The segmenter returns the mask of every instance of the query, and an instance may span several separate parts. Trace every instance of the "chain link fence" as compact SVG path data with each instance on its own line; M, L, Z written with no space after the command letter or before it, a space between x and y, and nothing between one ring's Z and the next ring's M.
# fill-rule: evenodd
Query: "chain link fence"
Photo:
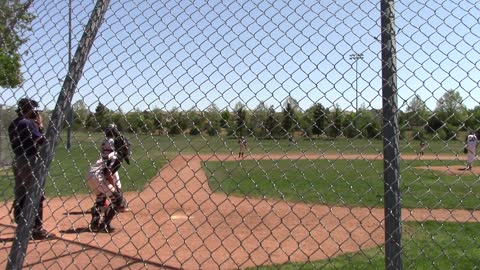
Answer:
M69 269L476 269L480 263L478 251L480 172L477 168L475 141L465 139L479 132L480 113L478 83L479 5L473 1L127 1L97 1L27 1L34 18L30 28L21 33L27 40L21 48L23 85L3 88L0 94L0 196L0 264L2 268ZM41 148L40 160L33 169L39 184L28 193L34 206L44 191L43 228L55 236L47 240L30 240L35 210L25 209L25 225L16 225L11 212L15 179L10 165L13 157L8 140L8 126L14 118L18 99L28 97L39 101L49 144ZM94 163L101 157L106 128L113 124L130 143L129 165L124 161L118 173L121 187L115 186L128 202L124 209L117 208L115 198L100 206L86 179ZM107 216L110 202L116 214L107 230L92 229L92 219L97 209ZM473 148L469 154L463 153L465 145ZM3 6L13 5L14 1L4 1Z

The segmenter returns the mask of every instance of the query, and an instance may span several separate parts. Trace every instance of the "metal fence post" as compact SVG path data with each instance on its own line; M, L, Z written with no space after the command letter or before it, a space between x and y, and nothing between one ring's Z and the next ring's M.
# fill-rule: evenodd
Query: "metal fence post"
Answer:
M389 270L402 269L402 262L401 257L402 253L401 240L401 216L400 193L400 175L399 162L400 158L399 141L397 90L396 48L395 33L394 0L381 0L381 32L382 54L382 76L383 116L384 170L384 200L385 222L385 269Z
M4 150L3 149L3 144L2 139L4 127L3 129L3 123L4 122L0 121L0 169L2 169L4 165L3 154ZM1 118L5 117L2 115L4 115L3 108L3 104L0 104L0 115L0 120L4 120Z

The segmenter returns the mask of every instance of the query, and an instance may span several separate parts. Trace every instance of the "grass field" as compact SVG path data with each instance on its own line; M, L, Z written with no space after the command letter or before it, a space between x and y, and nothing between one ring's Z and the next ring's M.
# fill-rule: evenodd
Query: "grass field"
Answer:
M66 150L65 143L62 139L57 146L54 158L50 167L49 173L46 184L46 192L49 197L66 196L70 196L78 194L88 194L88 189L85 183L86 174L90 164L100 157L99 147L103 138L103 133L97 133L91 134L82 133L72 135L72 147ZM156 142L153 138L147 139L140 137L128 136L132 141L133 146L132 151L131 165L124 165L119 172L122 180L122 189L125 191L140 191L167 161L170 156L164 153L160 147L155 147ZM4 170L0 176L0 198L5 199L12 199L14 182L11 170Z
M203 166L209 179L209 186L216 192L246 196L276 198L294 201L337 205L383 207L383 161L353 160L300 160L254 161L244 160L240 162L205 162ZM436 269L473 269L480 264L480 251L475 236L480 229L479 224L436 223L432 222L422 223L406 222L403 227L404 269L431 269L434 261ZM460 165L461 161L420 161L401 161L402 193L402 206L412 208L452 208L477 209L480 186L478 176L450 176L437 172L413 169L417 166ZM237 154L238 146L235 138L175 136L176 137L141 135L137 136L129 134L133 149L131 166L125 165L121 172L124 191L139 191L170 159L179 154L211 153L228 154ZM104 134L73 133L72 149L66 149L63 135L56 150L47 181L47 193L49 197L84 194L88 192L83 179L90 164L99 156L99 146ZM324 154L382 154L383 142L379 140L315 140L297 139L297 145L289 146L287 140L255 140L247 137L249 153L262 155L289 153ZM384 255L383 246L318 262L256 268L263 269L345 269L384 269ZM431 141L427 148L426 154L461 155L463 142L457 141L447 142ZM13 177L10 170L3 170L0 174L0 198L12 199ZM415 154L418 149L418 141L401 141L401 154Z
M190 136L158 136L127 134L132 144L132 164L124 166L121 171L122 183L125 191L132 191L141 190L145 185L168 160L179 154L212 153L227 154L231 153L236 154L238 150L237 139L228 137ZM66 134L62 134L52 163L47 181L46 192L51 197L88 193L84 180L89 164L99 157L99 146L103 138L103 133L72 132L72 149L66 149ZM383 152L382 140L352 140L342 139L334 140L297 138L297 145L289 146L288 140L257 140L253 138L248 138L248 152L252 154L285 154L289 153L324 154L378 154ZM319 179L312 176L328 177L329 171L341 171L340 175L348 181L353 181L349 174L357 175L358 170L347 170L340 163L322 164L309 163L304 167L297 166L296 171L301 174L315 174L306 178ZM462 142L458 141L445 142L441 141L433 141L428 144L426 152L432 154L459 154L462 148ZM8 179L0 181L0 198L11 198L12 193L13 177L9 170L0 172L0 179ZM403 154L414 154L418 149L418 141L410 141L402 140L400 145ZM361 201L368 204L375 204L376 199L366 198ZM318 201L315 196L307 194L307 201ZM341 193L350 187L338 187L333 188ZM381 174L381 168L377 165L376 173ZM271 174L270 179L282 179ZM358 188L362 183L360 177L357 186ZM250 165L243 170L250 170ZM346 181L337 181L338 184Z
M244 160L240 162L229 161L225 162L204 162L204 166L211 189L215 192L220 192L242 196L275 198L296 201L333 205L375 207L383 207L383 161L359 160ZM418 166L430 166L463 164L459 161L441 161L415 160L415 161L401 161L401 176L402 206L408 208L437 208L468 209L475 210L479 208L480 181L477 176L470 174L462 176L455 176L433 171L414 169Z
M480 224L476 223L447 223L427 222L423 223L411 222L407 222L403 224L403 237L402 241L403 249L403 269L410 269L425 270L436 269L440 270L459 269L477 269L480 264L480 251L477 238L472 236L477 235L480 228ZM385 269L384 246L379 247L351 254L347 254L326 260L311 262L303 264L291 263L280 265L256 267L248 270L258 269L256 270L292 270L296 269L309 270L323 269L328 270L338 269L347 270L358 270Z

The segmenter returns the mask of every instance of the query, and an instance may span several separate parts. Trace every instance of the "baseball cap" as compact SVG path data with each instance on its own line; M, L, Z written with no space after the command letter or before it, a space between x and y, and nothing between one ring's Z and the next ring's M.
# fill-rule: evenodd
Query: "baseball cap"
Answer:
M32 110L35 108L39 107L39 106L38 102L32 99L27 98L23 98L18 101L18 110L21 111L25 111Z

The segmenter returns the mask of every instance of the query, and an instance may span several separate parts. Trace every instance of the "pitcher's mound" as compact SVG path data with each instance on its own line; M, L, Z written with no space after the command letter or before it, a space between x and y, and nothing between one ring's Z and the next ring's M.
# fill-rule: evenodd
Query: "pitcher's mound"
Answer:
M426 166L414 167L417 169L427 170L431 170L443 173L449 175L463 175L465 174L480 175L480 167L474 167L474 168L470 170L466 170L466 166L456 165L454 166Z

